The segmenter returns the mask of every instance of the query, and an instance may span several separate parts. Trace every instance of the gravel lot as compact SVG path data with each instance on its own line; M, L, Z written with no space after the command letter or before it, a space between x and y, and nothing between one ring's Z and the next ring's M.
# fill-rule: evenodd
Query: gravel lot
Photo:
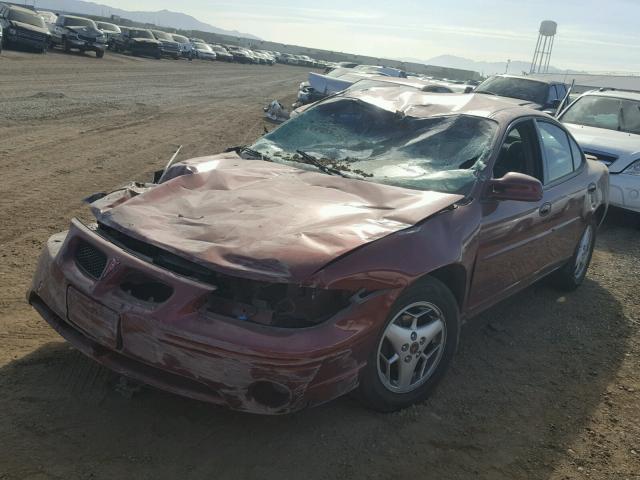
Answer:
M149 60L107 54L103 60L54 52L44 56L5 50L0 57L0 288L0 479L204 478L313 479L355 478L514 479L640 479L640 231L637 217L614 211L601 229L588 280L577 292L563 296L544 284L535 285L472 321L463 331L460 352L443 384L427 403L393 415L370 413L348 396L318 408L283 417L264 417L240 414L148 388L132 389L66 345L23 300L41 245L50 234L65 229L70 216L87 214L79 199L93 192L111 189L130 179L144 179L164 164L180 143L184 145L181 158L217 152L228 146L249 142L263 132L262 106L275 97L291 104L297 84L307 76L305 68Z

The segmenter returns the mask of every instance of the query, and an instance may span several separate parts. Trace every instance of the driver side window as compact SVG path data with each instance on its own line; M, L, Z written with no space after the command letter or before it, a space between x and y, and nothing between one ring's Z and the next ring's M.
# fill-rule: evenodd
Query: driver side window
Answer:
M543 178L542 161L535 126L532 120L527 120L519 123L510 129L503 143L499 154L493 169L493 178L502 178L507 172L516 172L525 174L536 178L542 182Z

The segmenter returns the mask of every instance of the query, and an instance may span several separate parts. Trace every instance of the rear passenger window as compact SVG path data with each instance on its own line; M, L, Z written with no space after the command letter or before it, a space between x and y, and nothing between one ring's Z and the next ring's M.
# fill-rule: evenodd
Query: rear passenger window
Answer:
M574 166L572 151L567 134L560 128L548 122L537 121L541 139L541 145L544 153L545 167L545 183L550 183L567 175L573 172Z
M574 140L570 138L571 150L572 151L573 163L574 170L577 170L581 165L583 161L583 156L581 151L577 144Z

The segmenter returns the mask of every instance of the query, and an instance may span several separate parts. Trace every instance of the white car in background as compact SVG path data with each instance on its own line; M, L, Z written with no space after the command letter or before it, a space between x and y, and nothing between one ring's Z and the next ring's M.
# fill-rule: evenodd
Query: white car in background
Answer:
M193 43L196 53L196 57L203 60L216 60L217 57L216 54L208 44L198 42Z
M610 205L640 213L640 93L612 90L588 92L580 96L561 113L559 120L564 123L587 155L591 155L606 164L610 173Z
M191 58L195 57L196 53L194 46L187 37L177 34L170 34L174 41L179 44L180 52L181 56L187 58Z

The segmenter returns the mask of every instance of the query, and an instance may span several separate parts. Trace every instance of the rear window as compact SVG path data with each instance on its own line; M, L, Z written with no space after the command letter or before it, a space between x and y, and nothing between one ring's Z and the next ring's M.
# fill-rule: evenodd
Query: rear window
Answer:
M147 30L130 30L130 36L133 38L139 38L154 39L154 38L151 32Z
M549 93L549 88L547 84L540 82L526 79L509 77L493 77L488 79L477 87L475 93L488 93L500 96L520 99L542 105L546 104Z
M116 25L104 22L96 22L97 27L105 31L120 33L120 29Z
M11 20L35 26L37 27L46 28L43 18L38 15L34 13L33 14L19 10L14 9L10 9L8 15L8 20Z
M633 134L640 134L640 102L632 100L605 96L591 95L587 95L579 99L567 109L561 118L562 122L630 133Z
M160 40L173 41L173 38L168 34L164 32L160 31L154 31L153 33L156 39Z

